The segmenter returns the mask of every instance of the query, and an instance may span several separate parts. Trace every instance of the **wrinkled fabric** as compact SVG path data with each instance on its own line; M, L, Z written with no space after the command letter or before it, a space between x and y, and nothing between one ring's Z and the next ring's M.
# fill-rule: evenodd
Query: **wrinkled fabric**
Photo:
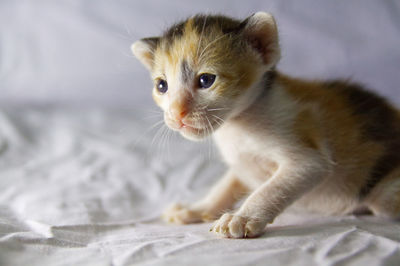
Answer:
M210 142L198 143L189 142L165 129L161 122L162 115L156 111L131 110L119 111L115 110L32 108L3 108L0 112L0 258L1 265L187 265L303 265L397 265L400 260L400 223L364 216L326 217L289 210L277 218L261 238L244 240L222 239L209 232L210 223L178 226L166 224L159 219L160 213L170 202L191 202L205 194L210 185L223 173L224 168Z

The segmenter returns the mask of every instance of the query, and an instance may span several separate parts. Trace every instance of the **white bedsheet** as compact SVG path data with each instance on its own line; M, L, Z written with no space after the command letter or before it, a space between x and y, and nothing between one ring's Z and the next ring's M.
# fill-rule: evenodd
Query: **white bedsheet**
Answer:
M158 218L163 208L173 201L190 201L201 196L223 171L223 167L211 153L209 143L200 144L188 142L177 136L172 136L149 129L160 116L152 111L124 110L103 110L36 108L3 108L0 112L0 265L240 265L400 265L400 224L371 217L324 217L287 211L268 227L265 234L257 239L236 240L219 238L208 231L210 224L179 226L165 224Z

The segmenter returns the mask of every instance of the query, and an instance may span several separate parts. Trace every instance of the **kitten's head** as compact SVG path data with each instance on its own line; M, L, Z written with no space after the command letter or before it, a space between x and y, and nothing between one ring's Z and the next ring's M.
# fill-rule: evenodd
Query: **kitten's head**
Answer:
M137 41L132 46L133 53L150 71L154 81L153 97L155 101L164 111L164 118L167 125L172 129L178 131L186 138L196 140L206 137L218 128L227 120L237 115L249 106L259 94L262 89L260 84L265 73L275 66L279 59L280 53L276 23L271 14L259 12L242 21L235 20L228 17L197 15L173 26L160 37L147 38Z

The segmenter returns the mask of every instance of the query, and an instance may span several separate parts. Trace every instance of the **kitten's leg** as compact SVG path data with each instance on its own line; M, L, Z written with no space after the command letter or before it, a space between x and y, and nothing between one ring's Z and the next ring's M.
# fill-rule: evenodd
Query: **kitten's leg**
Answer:
M217 221L216 221L211 230L226 237L240 238L247 237L254 237L260 235L263 231L267 223L272 223L275 217L283 211L290 204L306 192L310 190L321 181L323 177L327 175L327 170L322 163L319 163L318 160L312 161L301 161L302 168L291 166L283 167L269 180L251 194L246 200L238 211L234 214L226 213Z
M214 220L220 217L223 211L226 211L232 208L234 203L244 196L248 190L234 174L230 169L221 180L217 182L205 198L200 201L185 207L176 203L165 210L163 217L166 221L173 223L183 224Z
M366 199L366 204L370 208L374 215L386 218L400 220L400 168L393 171L393 173L386 177L372 190L370 195Z

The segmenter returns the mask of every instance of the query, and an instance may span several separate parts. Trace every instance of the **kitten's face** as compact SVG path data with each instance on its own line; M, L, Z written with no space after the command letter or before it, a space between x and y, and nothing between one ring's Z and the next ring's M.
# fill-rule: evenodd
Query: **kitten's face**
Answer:
M149 69L154 80L153 99L164 111L164 119L169 128L178 131L186 138L196 140L206 137L223 125L225 121L236 115L249 106L260 89L260 82L264 73L275 64L279 55L279 47L276 52L271 45L262 45L263 40L253 39L260 36L250 36L247 29L252 17L242 23L225 17L205 16L196 16L182 23L175 25L161 37L142 40L134 44L132 48L134 53ZM269 23L274 22L272 17L268 15ZM268 51L268 55L263 57L264 51ZM268 42L273 39L269 33ZM262 22L266 22L265 14ZM260 18L252 24L259 22ZM272 24L268 24L269 29Z

